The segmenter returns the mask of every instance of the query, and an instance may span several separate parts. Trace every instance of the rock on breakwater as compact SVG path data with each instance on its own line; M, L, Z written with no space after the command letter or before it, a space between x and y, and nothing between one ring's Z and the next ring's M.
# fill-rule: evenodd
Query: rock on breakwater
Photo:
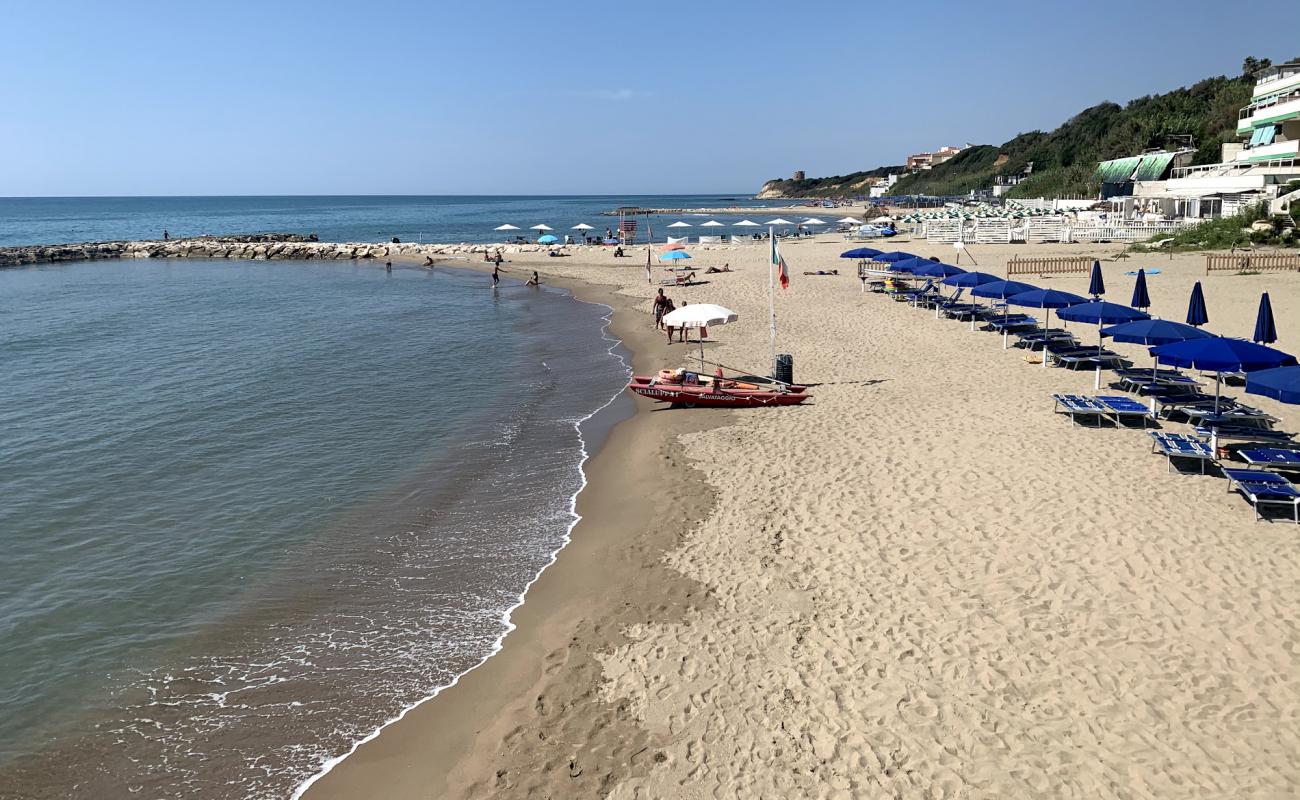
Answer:
M162 240L97 242L0 248L0 268L45 263L120 258L223 258L257 260L279 259L290 260L355 260L399 257L418 258L464 257L500 252L504 254L535 253L586 247L582 245L494 244L447 243L433 244L409 243L337 243L316 241L315 237L292 234L263 234L259 235ZM704 249L732 249L728 247L700 246Z

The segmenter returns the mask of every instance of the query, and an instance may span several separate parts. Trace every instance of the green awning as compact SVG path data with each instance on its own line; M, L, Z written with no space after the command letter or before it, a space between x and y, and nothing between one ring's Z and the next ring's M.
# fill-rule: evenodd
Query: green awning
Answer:
M1094 176L1102 183L1124 183L1130 181L1135 170L1141 161L1142 157L1128 157L1100 162Z
M1168 152L1143 155L1132 180L1139 181L1152 181L1159 180L1165 173L1176 154Z
M1249 145L1251 147L1267 145L1272 143L1276 134L1276 125L1264 125L1254 130Z

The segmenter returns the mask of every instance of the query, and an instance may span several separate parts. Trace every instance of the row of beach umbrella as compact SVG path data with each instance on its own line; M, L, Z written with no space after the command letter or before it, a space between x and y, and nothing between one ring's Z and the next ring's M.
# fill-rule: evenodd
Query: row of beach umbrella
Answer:
M1278 339L1269 293L1262 294L1251 341L1212 334L1199 329L1210 321L1201 282L1195 283L1190 298L1185 323L1151 318L1147 311L1151 305L1144 269L1138 269L1131 302L1126 306L1101 300L1106 291L1100 261L1094 262L1088 291L1092 299L1064 291L1041 288L982 272L973 272L899 251L883 253L870 248L857 248L841 254L841 258L866 259L889 265L889 271L939 279L945 285L968 288L973 296L1003 301L1009 305L1047 310L1049 326L1052 311L1062 320L1099 325L1098 350L1105 336L1119 342L1147 345L1156 363L1216 373L1216 413L1223 374L1246 373L1246 392L1300 405L1300 367L1295 356L1268 346Z

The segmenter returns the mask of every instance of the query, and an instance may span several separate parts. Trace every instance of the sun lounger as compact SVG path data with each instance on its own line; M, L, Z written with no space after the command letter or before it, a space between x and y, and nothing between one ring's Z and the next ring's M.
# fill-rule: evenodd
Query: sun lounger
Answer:
M1229 425L1220 424L1211 426L1203 425L1193 427L1197 434L1206 437L1215 437L1219 439L1229 439L1255 441L1271 443L1281 443L1293 441L1295 433L1272 430L1264 427Z
M1171 433L1160 431L1149 432L1153 439L1153 451L1166 455L1169 472L1176 472L1173 461L1174 457L1197 460L1200 465L1200 472L1204 475L1206 462L1215 460L1215 454L1207 443L1199 438L1185 434Z
M1077 424L1077 416L1095 416L1099 418L1106 416L1109 412L1105 406L1095 399L1089 397L1077 395L1054 394L1054 413L1059 413L1063 411L1070 416L1072 424Z
M1278 469L1300 469L1300 451L1281 448L1249 448L1238 450L1237 454L1243 458L1249 465L1265 465Z
M1225 469L1224 473L1228 480L1228 491L1236 490L1251 503L1255 511L1256 521L1264 518L1259 509L1261 505L1291 505L1294 522L1300 523L1300 491L1288 480L1284 477L1268 471L1244 469Z
M1103 367L1132 363L1120 355L1108 350L1099 351L1094 347L1084 349L1078 352L1057 355L1053 354L1058 365L1072 369L1076 369L1084 365L1092 367L1099 365Z
M1021 314L1012 314L1005 317L999 316L990 318L987 325L989 329L999 332L1036 329L1038 321L1032 316Z
M1117 424L1122 424L1125 419L1141 418L1144 429L1149 420L1153 420L1150 410L1145 404L1126 396L1099 396L1094 399L1104 407L1110 415L1114 417Z

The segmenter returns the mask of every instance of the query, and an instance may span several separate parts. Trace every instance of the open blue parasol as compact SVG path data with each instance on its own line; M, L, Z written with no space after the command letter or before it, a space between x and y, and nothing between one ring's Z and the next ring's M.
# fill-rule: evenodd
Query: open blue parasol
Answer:
M862 248L857 248L841 253L839 257L849 259L870 259L882 254L882 251L866 247Z
M1271 369L1260 370L1248 373L1246 383L1245 392L1272 398L1281 402L1291 404L1300 404L1300 366L1284 366Z
M1296 358L1288 353L1241 339L1218 336L1208 338L1194 339L1153 347L1150 352L1163 364L1216 372L1216 395L1215 412L1218 414L1221 379L1224 372L1250 372L1297 364Z
M1036 290L1035 286L1015 281L1001 280L974 287L971 292L973 296L1004 300L1013 295ZM1009 316L1007 308L1004 303L1003 349L1007 349L1008 339L1008 330L1005 324Z
M1078 304L1087 302L1086 298L1066 292L1050 289L1037 289L1013 295L1006 298L1007 304L1044 309L1048 311L1047 322L1044 326L1044 330L1050 327L1051 310L1063 308ZM1045 350L1042 361L1043 368L1047 366L1047 355Z
M1118 342L1155 346L1201 338L1212 338L1213 334L1192 326L1167 320L1151 319L1142 319L1101 328L1102 337L1111 337ZM1154 383L1158 374L1158 358L1153 364L1152 379Z
M1094 324L1098 326L1147 319L1149 315L1130 307L1098 300L1061 308L1057 313L1058 317L1071 321ZM1100 388L1102 340L1102 333L1099 326L1098 340L1098 361L1096 369L1095 388Z
M900 251L893 251L889 252L881 253L873 257L873 260L881 262L890 263L907 260L918 257L913 254Z
M998 276L976 271L964 272L944 278L941 282L947 285L972 289L981 285L1002 282L1002 278ZM974 331L977 311L973 310L971 317L971 330ZM978 309L979 303L974 304Z

